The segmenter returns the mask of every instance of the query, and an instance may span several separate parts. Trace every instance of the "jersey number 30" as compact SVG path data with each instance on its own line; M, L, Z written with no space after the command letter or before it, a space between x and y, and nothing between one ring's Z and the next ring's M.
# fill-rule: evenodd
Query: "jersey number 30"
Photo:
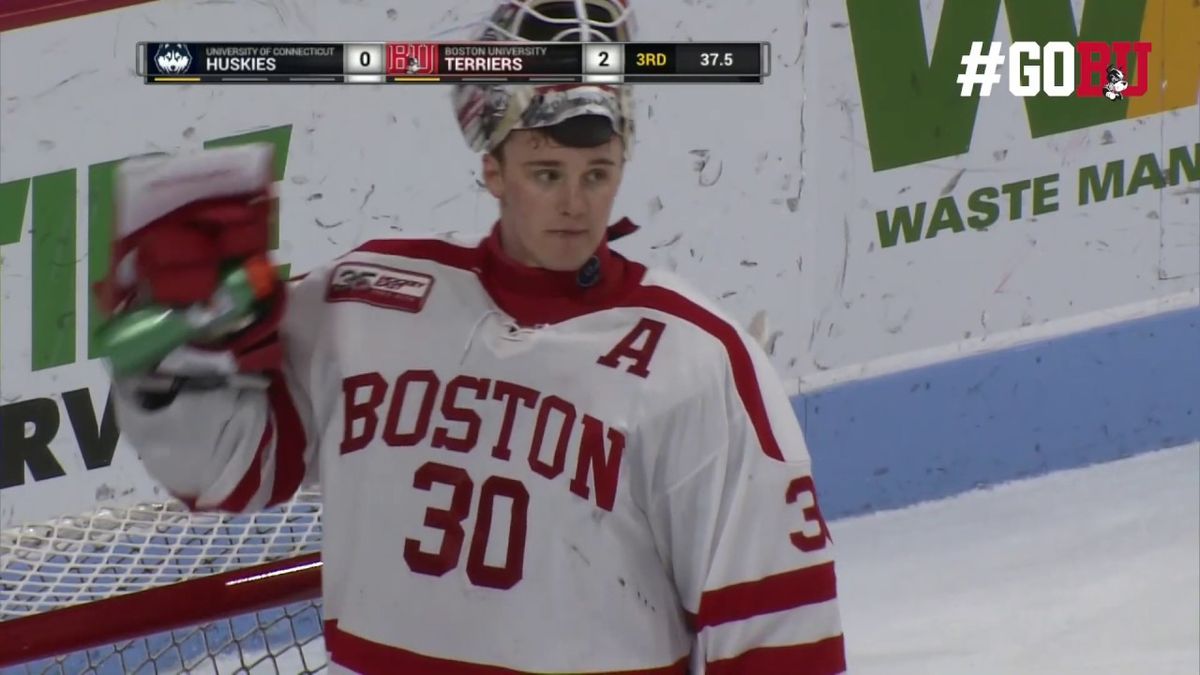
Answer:
M529 497L527 490L519 481L493 475L482 484L479 496L479 508L471 538L466 567L467 578L476 586L500 589L510 589L522 579ZM435 483L451 486L453 490L448 510L430 507L426 510L424 524L444 533L438 551L428 552L421 549L421 542L411 538L405 540L404 557L412 572L440 577L458 566L466 535L462 523L469 514L474 491L473 483L465 469L428 461L415 472L414 487L429 492ZM485 563L491 533L494 509L498 497L504 497L510 502L509 535L504 563L500 565L489 565Z

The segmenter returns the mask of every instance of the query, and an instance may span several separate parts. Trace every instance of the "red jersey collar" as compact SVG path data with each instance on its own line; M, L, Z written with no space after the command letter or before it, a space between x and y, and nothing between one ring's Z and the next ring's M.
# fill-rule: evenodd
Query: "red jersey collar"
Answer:
M480 244L481 280L485 288L502 309L523 325L552 324L612 306L629 291L638 286L645 272L643 265L629 261L609 248L608 242L636 231L638 227L626 218L608 228L608 234L591 259L579 271L561 272L528 266L515 261L504 252L501 244L499 223L494 224L490 235Z

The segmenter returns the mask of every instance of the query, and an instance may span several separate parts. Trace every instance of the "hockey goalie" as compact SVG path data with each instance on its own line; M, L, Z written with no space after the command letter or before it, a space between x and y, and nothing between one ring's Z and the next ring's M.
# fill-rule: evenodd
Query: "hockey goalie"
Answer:
M192 509L248 512L286 501L303 484L318 484L323 494L323 591L326 646L334 673L585 673L811 675L843 672L845 662L832 543L821 512L804 434L763 348L717 306L671 273L649 268L616 252L613 243L638 229L611 212L634 142L634 107L625 86L457 84L452 107L468 145L481 155L483 181L498 205L498 217L471 243L430 238L371 240L290 282L276 278L267 253L271 151L255 146L126 163L119 175L119 233L112 275L101 287L119 425L151 474ZM496 9L479 40L629 41L634 17L625 0L507 0Z

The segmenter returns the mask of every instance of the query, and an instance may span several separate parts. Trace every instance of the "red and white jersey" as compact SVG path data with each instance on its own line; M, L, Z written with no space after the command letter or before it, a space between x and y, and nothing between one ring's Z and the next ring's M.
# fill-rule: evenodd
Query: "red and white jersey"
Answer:
M267 390L187 392L159 411L144 411L122 395L117 400L120 425L155 478L200 509L255 510L290 498L302 481L319 482L323 493L324 612L332 672L474 674L533 672L594 673L825 674L845 670L831 541L819 508L803 433L777 376L760 347L729 319L670 274L649 270L602 247L593 264L571 275L517 266L501 252L496 232L474 245L437 240L375 240L292 284L282 326L287 365Z

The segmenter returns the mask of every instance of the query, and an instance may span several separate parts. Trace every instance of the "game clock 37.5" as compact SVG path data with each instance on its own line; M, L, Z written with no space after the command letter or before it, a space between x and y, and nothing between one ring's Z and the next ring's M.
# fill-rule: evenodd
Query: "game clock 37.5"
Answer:
M769 62L769 46L765 43L628 43L624 45L625 55L624 82L679 81L686 78L705 80L715 79L752 82L760 82L767 72L765 68Z
M722 67L728 68L732 67L734 61L732 52L702 52L700 55L700 61L702 66L715 68Z

